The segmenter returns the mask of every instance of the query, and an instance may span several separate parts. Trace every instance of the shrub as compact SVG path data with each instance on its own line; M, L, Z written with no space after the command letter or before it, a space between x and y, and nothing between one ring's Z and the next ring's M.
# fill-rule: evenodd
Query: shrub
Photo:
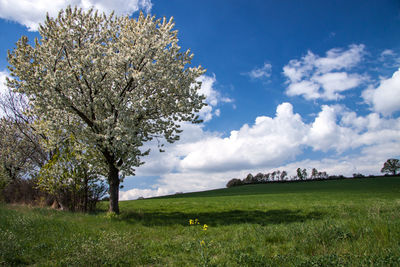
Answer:
M243 184L243 183L240 179L234 178L232 179L227 183L226 187L229 188L234 186L238 186Z
M243 181L244 184L249 184L253 183L254 179L254 176L253 175L249 173L245 179Z
M264 174L260 173L259 173L255 175L253 179L254 180L256 180L253 182L258 182L258 183L263 181L264 179Z
M54 199L48 194L43 192L36 188L36 181L33 179L23 179L19 178L9 182L4 188L1 193L2 193L3 199L6 203L16 203L36 205L50 205Z

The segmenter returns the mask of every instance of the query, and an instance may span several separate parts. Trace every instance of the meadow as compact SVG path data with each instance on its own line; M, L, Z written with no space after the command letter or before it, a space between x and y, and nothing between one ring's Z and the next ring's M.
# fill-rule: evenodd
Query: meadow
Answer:
M121 215L106 213L107 202L101 203L98 211L92 214L72 213L43 208L0 204L0 265L68 266L91 266L108 265L131 266L400 266L400 177L335 180L293 183L249 185L230 188L149 199L120 202Z

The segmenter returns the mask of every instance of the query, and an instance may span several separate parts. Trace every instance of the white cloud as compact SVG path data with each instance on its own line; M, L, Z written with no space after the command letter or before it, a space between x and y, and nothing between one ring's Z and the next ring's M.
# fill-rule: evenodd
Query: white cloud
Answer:
M201 119L205 122L207 122L211 120L213 116L212 110L213 110L212 106L208 105L208 106L201 107L203 108L199 111L199 115L200 119Z
M216 77L214 73L212 76L203 75L198 78L197 81L202 83L199 93L207 97L205 101L208 105L202 108L199 113L200 118L206 122L211 120L214 114L219 117L221 111L218 109L213 112L213 108L219 105L219 103L232 103L234 100L230 98L222 96L219 91L217 91L214 87L216 83Z
M399 54L395 51L391 49L384 49L386 50L382 51L378 58L378 60L380 63L382 68L391 69L395 69L399 67L400 63L400 58Z
M334 150L341 153L347 149L354 147L353 141L357 136L357 132L352 128L342 126L337 123L338 119L337 120L338 115L342 112L342 106L331 106L323 105L322 110L315 119L311 126L307 136L307 140L306 144L311 147L315 150L326 152L329 150Z
M8 90L6 84L6 78L10 76L9 75L7 71L0 71L0 95L4 93Z
M381 80L379 85L376 89L370 88L364 91L362 95L366 102L373 106L374 111L378 112L386 116L390 115L394 112L400 110L400 69L398 69L391 78Z
M114 10L117 15L130 15L140 9L150 12L152 5L151 0L117 0L113 1L101 0L40 0L33 1L25 0L18 0L10 1L4 0L0 2L0 18L1 18L17 22L27 27L31 31L35 31L38 29L38 25L44 21L47 11L51 17L57 16L60 9L66 8L68 5L77 6L86 10L93 7L101 12L109 13Z
M308 80L304 80L295 83L291 83L288 87L287 91L286 92L288 96L292 96L303 95L304 99L311 100L321 98L321 95L319 91L320 87L321 86L312 81Z
M165 195L173 193L169 191L162 188L154 189L137 189L136 188L126 191L120 191L119 198L120 201L137 199L140 197L144 197L145 198Z
M288 87L286 93L290 96L300 95L309 100L317 99L332 100L336 100L342 98L341 92L354 88L360 85L366 78L361 75L346 72L359 64L363 58L365 45L359 45L352 45L346 50L335 48L327 51L325 57L320 57L314 54L310 51L300 60L291 60L283 69L283 73L287 78Z
M326 52L326 57L316 57L314 64L318 71L322 73L326 73L335 70L349 69L357 65L362 59L364 52L365 46L362 44L358 45L350 45L348 50L344 50L339 48L335 48L330 50Z
M159 175L160 179L151 191L134 190L135 195L132 199L142 196L147 192L151 195L168 194L204 190L223 187L232 178L244 178L247 173L268 172L273 169L284 169L293 175L296 168L300 167L310 169L314 167L332 174L351 175L356 172L367 174L379 174L380 167L387 158L399 156L400 146L400 118L394 119L381 118L378 113L372 113L365 116L360 116L343 106L335 105L324 105L312 121L306 124L302 117L293 111L293 106L289 103L283 103L278 106L274 117L262 116L257 117L252 125L243 125L240 129L233 131L225 137L218 133L205 131L202 125L183 125L184 130L181 141L167 147L165 153L151 153L149 157L145 159L146 164L138 169L137 176L146 176ZM318 160L308 160L296 161L296 157L302 154L306 148L324 152L326 156Z
M215 75L211 76L203 75L197 79L197 81L202 83L199 93L206 96L206 102L211 105L215 107L218 103L219 97L219 92L216 91L213 87L216 82L216 77Z
M7 86L6 85L6 78L10 76L9 75L8 71L0 71L0 97L2 97L8 90ZM0 118L4 116L5 115L3 111L3 110L0 109Z
M396 54L393 50L389 49L385 49L380 55L379 60L381 60L381 61L385 60L385 58L389 56L389 57L393 57L397 55Z
M378 113L373 113L370 114L365 117L358 117L356 113L354 112L344 112L341 119L341 124L347 127L350 127L355 129L360 132L366 130L364 129L374 130L378 129L379 126L380 128L381 120Z
M358 86L363 81L363 77L357 74L349 74L345 72L332 72L313 77L313 79L321 85L324 89L324 93L322 97L329 100L338 99L343 97L339 93Z
M264 63L264 65L263 66L259 68L255 68L251 71L247 73L244 73L249 76L251 77L249 78L255 79L259 79L268 78L271 76L272 66L272 65L268 63Z
M181 162L180 166L181 170L188 171L195 171L199 170L208 171L223 171L255 167L262 165L269 165L277 163L293 157L300 152L299 147L300 140L297 138L305 133L305 126L298 114L294 114L291 104L287 103L282 103L277 109L276 117L272 118L264 116L257 117L254 126L243 125L240 130L231 132L229 137L223 138L218 136L214 136L201 140L191 145L191 150Z
M136 174L138 176L157 176L176 171L180 163L181 159L191 151L191 145L199 140L213 136L217 136L215 134L207 132L203 130L204 125L200 124L183 123L180 129L184 131L180 136L180 140L177 142L172 144L166 143L164 148L165 152L160 153L158 147L157 141L147 143L143 150L151 149L150 155L144 158L145 164L138 168Z

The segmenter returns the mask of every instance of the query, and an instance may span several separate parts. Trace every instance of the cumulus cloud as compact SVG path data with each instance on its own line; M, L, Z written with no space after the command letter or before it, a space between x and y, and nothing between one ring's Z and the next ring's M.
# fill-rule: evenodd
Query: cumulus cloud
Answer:
M255 79L259 79L268 78L271 76L272 66L272 65L268 63L264 63L264 65L263 66L259 68L255 68L251 71L247 73L244 74L248 75L250 78Z
M351 175L356 172L368 174L378 174L381 165L387 158L399 156L400 146L400 118L394 119L383 118L377 113L372 113L365 116L360 116L343 106L337 105L323 105L320 111L311 122L306 123L300 115L294 112L292 104L288 103L278 105L274 117L258 116L252 125L245 124L240 129L232 131L226 137L219 133L205 131L202 125L184 125L184 130L181 141L168 147L165 153L151 154L149 158L145 159L146 164L138 168L137 176L146 176L159 175L160 179L150 191L142 191L135 189L129 193L133 199L143 195L147 192L151 195L170 194L177 192L184 192L204 190L224 187L228 180L232 178L243 178L249 173L268 172L274 169L285 169L293 176L296 168L300 167L310 169L314 167L332 174L338 174ZM309 160L295 161L301 154L308 148L323 152L334 151L320 160Z
M398 69L391 78L381 80L379 86L376 88L370 88L364 91L362 95L366 102L372 106L373 110L382 114L386 116L393 114L392 113L400 110L400 69Z
M288 103L284 103L277 107L276 118L261 116L256 118L254 125L250 126L246 124L236 131L232 131L228 137L222 138L218 136L212 136L191 144L191 150L180 163L180 168L185 171L207 170L210 171L227 171L227 170L248 168L271 164L283 161L294 156L300 152L298 136L304 136L305 130L305 126L299 115L293 113L292 105Z
M356 147L354 141L357 137L357 130L351 127L347 127L342 125L338 122L338 117L342 115L344 107L340 106L333 106L323 105L322 110L315 119L313 123L310 125L310 129L307 136L307 140L306 145L310 146L316 151L321 151L326 152L330 150L336 151L338 153L342 153L348 149Z
M199 115L201 119L206 122L212 120L213 115L220 116L220 110L218 109L215 110L213 109L221 103L230 103L234 101L231 98L222 96L221 93L214 88L217 81L214 73L212 76L203 75L198 78L197 81L202 83L200 88L199 93L205 96L206 98L205 102L208 104L200 110Z
M332 72L330 73L323 74L313 77L315 81L320 84L325 91L323 96L327 99L336 99L341 98L341 95L338 93L357 87L363 79L363 77L357 74L349 74L345 72Z
M321 98L322 97L319 91L320 87L321 86L312 81L307 80L303 80L303 81L296 82L290 84L286 92L288 96L293 96L302 95L305 99L309 100Z
M295 96L299 95L308 100L320 99L329 100L336 100L344 97L340 93L359 86L367 78L361 75L347 72L359 64L363 58L365 46L361 44L359 45L352 45L346 50L335 48L327 51L325 57L321 57L309 51L306 55L299 60L295 59L290 61L283 69L283 73L286 77L288 86L286 94L290 96Z
M172 172L176 172L182 158L190 152L192 148L192 144L200 140L214 136L218 134L208 132L203 129L205 125L199 124L183 123L180 129L184 131L180 136L180 140L174 144L166 143L163 149L166 152L159 153L158 144L156 140L153 141L146 144L143 150L151 149L150 155L144 158L145 164L138 168L136 174L138 176L157 176Z
M0 1L0 18L1 18L17 22L27 27L31 31L37 31L39 23L43 22L47 13L53 17L57 15L60 9L66 8L68 5L73 6L77 6L86 10L93 7L101 12L110 13L114 10L117 15L130 15L140 9L150 12L152 5L151 0L117 0L115 1L99 0L38 0L34 1L22 0L16 0L12 1Z

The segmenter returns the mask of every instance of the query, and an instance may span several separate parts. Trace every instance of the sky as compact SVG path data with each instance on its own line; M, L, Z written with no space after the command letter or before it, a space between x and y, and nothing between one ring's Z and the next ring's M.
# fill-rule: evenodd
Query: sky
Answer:
M44 19L47 11L53 17L63 7L76 5L85 9L93 7L107 13L114 9L116 14L137 17L140 11L158 17L173 17L182 51L189 49L194 53L193 66L201 65L208 71L198 79L202 82L201 93L205 95L208 106L202 109L199 114L205 122L196 125L184 124L180 141L166 146L165 152L159 154L156 143L147 143L144 147L152 149L150 155L142 159L147 163L136 169L136 176L125 177L120 195L120 200L223 188L231 178L245 178L247 174L267 173L276 170L285 170L293 176L297 168L306 168L310 174L312 167L331 175L378 174L387 158L400 158L400 0L347 0L307 1L287 0L283 1L263 0L238 1L130 0L107 1L103 0L33 0L0 0L0 90L6 90L4 81L7 76L7 51L12 50L22 34L31 39L38 36L37 27Z

